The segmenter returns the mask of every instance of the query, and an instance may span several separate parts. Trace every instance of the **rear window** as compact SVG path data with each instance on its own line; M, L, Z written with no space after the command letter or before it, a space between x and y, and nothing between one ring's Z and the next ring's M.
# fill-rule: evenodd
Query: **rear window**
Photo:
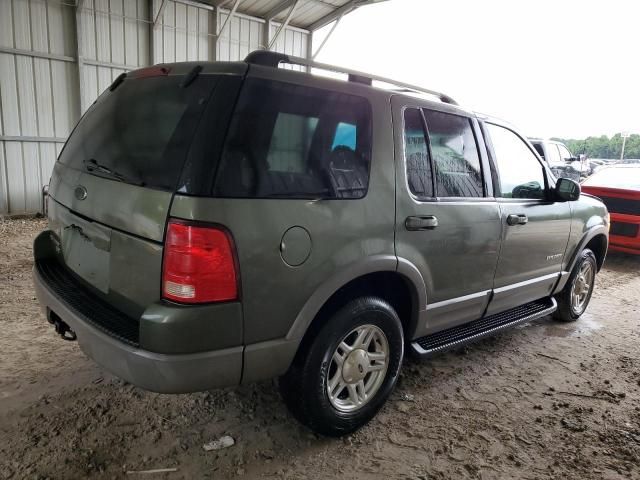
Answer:
M532 143L532 145L536 151L540 156L540 157L544 159L545 157L544 150L541 144L539 143Z
M369 103L364 98L331 91L260 79L246 79L230 125L214 184L213 195L225 197L272 198L308 198L351 199L364 197L368 188L371 153L371 116Z
M59 161L63 164L107 178L153 188L172 190L176 188L188 148L202 112L215 81L211 76L201 75L186 87L179 86L184 77L162 75L153 77L127 78L112 91L106 90L83 116L61 153Z

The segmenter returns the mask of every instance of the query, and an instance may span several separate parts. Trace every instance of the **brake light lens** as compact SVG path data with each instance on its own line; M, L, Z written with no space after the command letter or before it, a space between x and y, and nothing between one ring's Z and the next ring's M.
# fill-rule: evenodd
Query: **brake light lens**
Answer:
M133 71L130 75L133 78L137 79L168 75L172 69L169 67L155 65L157 66L152 66Z
M185 303L203 303L236 300L238 295L233 243L228 233L220 228L192 225L171 221L168 226L164 250L162 283L163 297L169 300Z

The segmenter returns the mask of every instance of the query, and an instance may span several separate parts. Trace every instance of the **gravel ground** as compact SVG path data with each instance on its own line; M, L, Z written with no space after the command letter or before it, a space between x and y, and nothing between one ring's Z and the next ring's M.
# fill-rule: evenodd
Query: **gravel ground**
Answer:
M83 356L76 344L59 340L41 315L30 280L32 240L46 222L33 220L0 221L0 325L4 326L0 341L0 478L136 478L125 472L172 467L173 472L150 475L145 478L263 478L312 479L337 478L365 479L524 478L530 479L561 478L590 479L640 478L640 274L640 258L611 253L598 279L592 303L584 317L574 324L558 324L546 318L425 362L407 361L398 386L388 404L366 428L344 439L319 438L299 425L286 413L273 382L189 395L161 395L142 391L108 375ZM203 445L224 435L233 436L236 445L220 451L203 451Z

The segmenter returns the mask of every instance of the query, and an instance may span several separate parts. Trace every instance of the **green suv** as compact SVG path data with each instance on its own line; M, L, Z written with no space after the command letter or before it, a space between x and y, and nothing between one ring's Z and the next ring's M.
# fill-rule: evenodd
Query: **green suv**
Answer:
M393 390L405 353L426 357L517 324L553 313L562 321L575 320L585 311L608 246L608 216L605 206L569 179L556 179L525 138L503 122L465 111L446 95L383 79L395 88L373 88L374 77L261 50L250 54L244 62L183 63L160 65L120 75L84 114L61 152L50 181L48 205L49 228L34 240L34 283L47 318L63 338L77 341L86 355L117 376L144 389L168 393L192 392L279 377L282 396L296 418L321 434L340 435L354 431L374 416ZM347 81L309 74L310 67L341 71Z

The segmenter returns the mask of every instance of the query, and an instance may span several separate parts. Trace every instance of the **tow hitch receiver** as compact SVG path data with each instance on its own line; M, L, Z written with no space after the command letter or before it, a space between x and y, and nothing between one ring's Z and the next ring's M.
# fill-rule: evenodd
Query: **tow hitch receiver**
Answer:
M49 323L53 325L56 333L60 335L63 340L71 341L75 341L77 338L76 333L71 329L67 323L63 321L60 317L53 312L50 312L48 319Z

